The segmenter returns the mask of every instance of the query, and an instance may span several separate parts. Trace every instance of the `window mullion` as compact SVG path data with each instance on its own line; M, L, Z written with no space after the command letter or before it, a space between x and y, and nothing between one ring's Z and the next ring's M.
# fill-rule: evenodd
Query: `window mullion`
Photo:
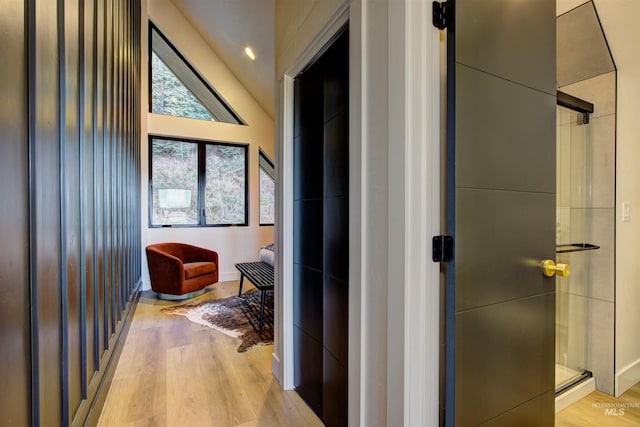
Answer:
M206 144L202 142L198 142L198 191L197 200L199 223L200 226L207 226L205 201L206 201L205 195L206 177Z

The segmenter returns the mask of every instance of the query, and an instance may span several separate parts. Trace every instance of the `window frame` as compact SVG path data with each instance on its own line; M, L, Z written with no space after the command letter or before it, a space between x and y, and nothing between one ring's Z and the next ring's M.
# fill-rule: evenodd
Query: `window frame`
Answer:
M153 30L159 35L184 63L189 69L224 107L228 110L230 114L239 123L230 123L223 121L216 121L216 123L222 123L243 126L248 125L231 106L215 89L212 84L207 81L187 59L182 53L152 21L148 19L148 113L162 115L162 114L153 112L153 78L152 67L153 63L152 59L153 51ZM180 116L179 117L195 120L200 120L202 119ZM208 110L210 114L214 115L205 104L200 103ZM186 88L191 91L189 87Z
M275 177L275 167L274 163L265 152L261 149L259 149L258 168L258 200L259 222L259 226L275 226L275 206L276 202L275 197L275 186L276 182ZM263 223L261 218L260 205L260 200L262 193L262 188L261 184L260 173L261 169L263 169L261 159L263 159L273 168L274 174L273 178L274 184L274 222L270 223Z
M250 201L249 196L249 144L243 143L232 143L191 138L177 137L149 134L148 139L148 228L183 228L232 227L237 226L244 227L249 226ZM198 156L197 161L198 165L197 178L197 212L198 224L153 224L153 141L158 140L193 143L196 144ZM241 223L217 224L207 224L205 212L206 188L206 149L207 145L243 148L244 152L244 221Z

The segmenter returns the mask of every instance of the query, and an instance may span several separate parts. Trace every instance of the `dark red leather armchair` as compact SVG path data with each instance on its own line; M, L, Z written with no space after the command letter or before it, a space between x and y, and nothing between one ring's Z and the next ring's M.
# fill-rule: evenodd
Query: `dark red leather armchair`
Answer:
M182 243L160 243L147 246L146 251L152 290L159 294L160 298L171 299L184 299L194 296L205 287L218 281L218 252Z

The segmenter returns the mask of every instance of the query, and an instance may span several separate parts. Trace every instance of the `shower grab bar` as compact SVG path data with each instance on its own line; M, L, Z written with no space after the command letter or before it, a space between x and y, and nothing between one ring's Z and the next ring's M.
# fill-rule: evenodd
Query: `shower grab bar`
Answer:
M586 251L595 250L600 248L600 246L588 243L573 243L569 244L561 244L556 246L556 253L566 253Z

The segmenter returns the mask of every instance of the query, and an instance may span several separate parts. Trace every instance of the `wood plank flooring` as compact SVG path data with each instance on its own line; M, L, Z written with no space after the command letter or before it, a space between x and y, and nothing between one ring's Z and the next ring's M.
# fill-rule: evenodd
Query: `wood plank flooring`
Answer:
M294 391L283 391L271 372L272 345L252 349L245 353L237 353L239 341L207 327L195 324L182 316L163 314L159 309L180 303L155 299L151 292L144 292L140 297L99 423L100 427L143 426L155 427L204 426L323 426L321 422ZM236 294L238 287L238 281L218 283L207 288L207 292L191 301L220 298ZM245 286L252 287L245 280Z
M640 384L637 384L617 399L616 398L597 391L590 394L584 398L561 411L556 414L555 427L615 427L640 426Z
M239 341L207 327L192 323L184 317L161 313L159 309L178 303L158 300L148 291L140 296L132 322L99 423L100 427L133 427L228 426L232 427L275 426L323 426L321 422L295 392L282 390L279 384L271 374L271 357L273 346L260 347L244 353L237 353ZM595 392L556 414L555 427L611 427L640 426L640 383L617 399L599 392ZM238 281L219 283L208 288L206 293L192 300L223 298L237 293ZM605 409L618 409L614 414Z

